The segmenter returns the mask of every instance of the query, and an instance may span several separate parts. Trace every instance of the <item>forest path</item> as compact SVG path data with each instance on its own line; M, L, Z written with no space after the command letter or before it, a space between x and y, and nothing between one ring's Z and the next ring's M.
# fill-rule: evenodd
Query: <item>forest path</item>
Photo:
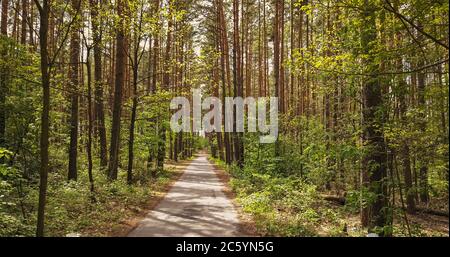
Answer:
M202 154L195 158L185 170L183 174L157 206L151 211L146 216L128 236L130 237L173 236L243 236L239 231L239 222L238 215L230 199L223 193L224 185L215 173L213 165L208 162L206 154Z

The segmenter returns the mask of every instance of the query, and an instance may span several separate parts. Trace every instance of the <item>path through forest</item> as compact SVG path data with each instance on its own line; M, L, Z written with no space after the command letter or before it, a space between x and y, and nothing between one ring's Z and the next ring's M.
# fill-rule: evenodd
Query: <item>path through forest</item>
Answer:
M158 236L243 236L238 230L239 226L239 221L237 213L230 199L223 193L224 185L214 172L214 167L208 162L206 153L196 157L186 169L181 177L173 186L162 201L151 211L147 215L128 236L133 237Z

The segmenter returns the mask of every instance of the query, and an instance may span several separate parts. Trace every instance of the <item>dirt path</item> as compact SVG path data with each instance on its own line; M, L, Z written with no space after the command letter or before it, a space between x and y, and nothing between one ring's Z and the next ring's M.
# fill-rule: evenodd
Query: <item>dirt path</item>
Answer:
M162 201L150 212L146 216L128 236L132 237L161 236L244 236L238 231L239 227L239 221L237 213L230 199L228 199L222 191L224 189L224 185L214 172L214 167L207 161L207 155L200 155L188 166L181 177L173 186Z

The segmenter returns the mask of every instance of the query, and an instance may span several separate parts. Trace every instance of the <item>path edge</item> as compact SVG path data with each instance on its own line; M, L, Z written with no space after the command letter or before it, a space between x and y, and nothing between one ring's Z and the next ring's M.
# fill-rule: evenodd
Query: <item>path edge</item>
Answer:
M246 236L254 237L258 237L263 236L257 232L256 225L253 219L250 214L244 212L241 204L239 204L236 198L236 194L231 188L229 184L230 178L231 180L231 175L225 170L216 164L213 159L212 160L208 154L207 160L213 168L213 170L216 175L220 180L224 186L222 191L232 204L237 214L239 223L238 226L238 232L243 234Z
M106 236L111 237L127 237L133 230L137 228L140 223L147 215L151 211L164 199L168 192L172 189L173 185L177 182L184 173L186 169L191 163L194 159L198 157L198 154L194 154L191 159L183 160L177 163L173 162L168 163L164 165L173 165L175 169L175 175L171 179L171 181L160 189L161 194L154 196L150 196L148 202L144 206L144 208L133 217L129 219L120 222L118 226Z

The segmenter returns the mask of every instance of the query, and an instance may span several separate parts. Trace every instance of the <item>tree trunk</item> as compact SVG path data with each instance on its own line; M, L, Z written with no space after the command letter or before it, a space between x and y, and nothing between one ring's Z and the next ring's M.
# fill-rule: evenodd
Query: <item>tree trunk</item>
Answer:
M222 97L222 102L225 102L225 97L229 94L229 90L227 91L227 85L229 89L230 82L229 61L228 49L227 36L227 29L225 21L224 11L223 6L223 0L218 0L218 22L217 26L219 27L220 37L219 35L221 54L221 63ZM224 132L225 157L226 164L231 164L232 158L232 153L230 141L229 132ZM222 108L223 120L225 120L225 108Z
M421 112L419 123L419 128L423 134L426 134L426 112L425 89L425 75L424 71L419 71L417 75L418 104ZM428 186L428 161L426 155L421 155L419 173L419 194L421 202L428 203L429 199ZM418 67L423 67L425 64L422 58L419 58ZM422 28L422 24L419 24L419 27Z
M280 44L280 48L279 52L280 56L279 65L279 94L280 100L279 98L281 108L279 113L285 113L286 109L285 98L285 76L284 71L285 73L284 64L284 46L285 42L284 37L284 23L285 25L284 16L284 9L285 3L284 5L284 0L281 0L279 4L280 12L279 16L280 36L279 34L280 40L279 38Z
M44 236L44 220L46 200L47 186L48 169L49 155L48 151L49 143L49 121L50 99L50 80L47 45L48 27L49 16L50 8L48 0L43 0L42 6L36 2L39 11L40 19L39 34L40 56L41 79L43 94L43 107L41 117L40 153L40 172L39 195L37 222L36 236L40 237Z
M172 10L173 7L169 1L168 26L167 39L166 46L166 50L164 59L165 59L164 67L163 82L162 84L163 90L169 90L170 84L170 78L169 67L171 64L170 60L171 56L172 36L173 23ZM162 121L160 121L159 125L159 139L158 144L157 161L157 165L158 169L162 170L164 166L164 161L166 153L166 129Z
M413 188L411 167L409 146L407 140L403 139L401 143L400 155L401 161L403 167L403 171L405 186L407 212L412 214L415 213L415 198L414 200L415 193ZM406 117L407 106L406 105L405 96L407 93L407 86L405 81L400 78L399 85L401 90L399 95L400 109L400 117L402 125L405 127L409 124ZM399 62L401 65L401 60Z
M71 85L71 106L70 129L69 161L68 172L68 180L77 180L77 170L78 136L78 122L79 116L78 109L79 93L78 95L79 79L79 66L80 44L80 40L78 28L79 14L80 7L81 3L80 0L71 0L71 4L73 15L74 22L71 28L70 53L70 70L69 77Z
M415 201L414 196L415 194L412 183L412 177L410 157L409 143L407 139L402 139L402 142L400 144L400 152L399 156L403 169L403 173L405 186L406 204L406 208L407 212L411 214L415 213ZM407 129L408 123L407 116L406 118L407 108L406 97L409 93L408 86L406 82L402 76L398 76L397 80L399 89L398 88L399 108L399 114L401 122L403 129ZM398 70L403 70L402 59L398 58L396 66ZM399 45L401 41L402 37L401 33L397 31L396 36L397 44ZM401 185L400 187L400 193L401 191Z
M129 135L129 140L128 159L127 180L128 184L132 184L133 177L132 173L133 171L134 149L134 143L135 131L134 133L135 128L136 114L138 101L137 90L138 68L138 63L137 65L138 60L137 55L136 53L135 56L133 71L133 86L132 107L131 118L130 122Z
M4 106L6 101L6 79L5 72L2 67L0 71L0 147L5 147L5 143L6 137L5 139L6 121L6 115ZM0 34L7 37L7 30L8 12L8 8L9 0L2 0L1 4L2 8L1 15ZM7 54L5 53L0 53L1 57ZM1 164L1 159L0 162Z
M242 83L241 73L242 75L241 66L241 52L239 36L239 0L233 0L233 22L234 26L233 35L233 79L234 93L234 97L242 97ZM234 154L234 158L240 168L243 166L243 162L241 154L242 147L241 140L241 133L236 132L236 106L233 107L233 132Z
M36 46L34 38L34 28L33 26L35 18L35 9L32 7L35 5L30 5L30 16L29 27L30 25L29 34L29 43L32 47L33 45L33 49L37 49L34 47Z
M289 52L291 61L292 60L294 59L295 39L295 35L294 31L295 26L294 21L295 13L294 8L294 0L290 0L290 54ZM288 110L293 107L294 99L294 90L295 78L295 74L292 68L292 67L288 70L290 71L289 86L289 97L288 106L287 110Z
M263 74L264 74L263 79L263 96L265 97L270 94L268 87L268 58L268 53L267 36L266 15L266 0L263 0L263 71L264 69Z
M151 80L150 92L151 94L155 94L156 93L156 89L158 74L157 75L158 67L158 59L160 50L159 49L159 30L157 30L154 36L152 51L152 65L151 63L152 69L151 76L150 80ZM154 156L154 149L151 147L149 147L148 160L148 165L146 166L150 167L153 162ZM155 8L154 13L156 17L159 17L159 7L160 3L159 0L156 0L154 8ZM152 173L152 177L156 178L156 168Z
M152 74L151 91L153 94L156 93L157 77L158 77L157 72L158 63L159 45L159 31L158 29L154 37L154 44L152 49L153 53ZM155 8L155 15L158 16L159 14L159 0L156 0Z
M282 9L281 4L285 4L283 0L275 0L275 12L273 32L274 36L274 56L273 60L274 84L274 89L275 93L274 96L279 98L278 101L278 108L281 113L283 111L281 95L280 94L280 84L281 86L280 77L280 14ZM279 156L280 152L280 146L278 137L275 142L275 156Z
M94 63L95 97L95 103L94 105L96 121L96 128L98 132L100 147L100 165L102 168L106 168L108 164L107 153L107 144L105 122L104 107L103 100L104 102L103 89L104 84L102 77L102 70L101 47L102 41L101 32L99 29L99 19L98 14L99 4L98 0L90 0L89 2L91 10L91 16L93 39Z
M214 97L220 98L219 97L220 84L219 73L219 69L220 65L219 64L219 60L215 60L215 66L216 66L213 70L214 76L213 74L215 84L214 87ZM225 160L224 152L224 148L222 134L222 127L218 128L218 131L215 131L217 142L218 147L219 157L221 160ZM219 32L217 28L216 33L216 38L215 36L216 42L216 48L217 52L220 52L220 46L219 48L220 41Z
M363 95L363 134L364 142L367 152L363 160L363 169L366 174L368 190L372 194L374 199L370 202L367 211L367 218L369 231L373 231L376 227L382 228L386 225L387 215L386 207L387 203L385 178L387 178L386 169L386 159L384 138L382 129L384 116L382 112L383 108L383 102L380 81L376 74L379 73L379 65L373 62L374 43L377 41L375 14L374 12L375 6L372 0L365 0L363 10L363 18L366 22L361 26L361 40L363 53L369 57L365 60L364 69L365 73L373 75L364 79L362 97Z
M22 11L21 26L21 30L20 43L24 45L26 44L27 30L27 26L28 26L27 22L28 12L28 1L26 0L22 0Z
M3 35L7 36L8 20L8 14L9 0L2 0L1 4L2 8L1 16L0 33Z
M116 35L116 47L115 70L114 98L111 136L110 156L108 168L109 172L109 179L113 180L117 179L120 142L120 128L121 122L122 100L122 90L125 80L125 74L126 48L127 48L125 32L125 18L126 2L123 0L119 0L117 4L117 12L119 19Z
M257 51L258 59L258 96L261 97L263 96L263 67L264 69L262 62L262 39L261 18L262 20L261 13L261 0L259 0L258 3L258 53Z
M88 169L88 174L90 186L91 198L94 202L95 199L93 194L94 192L93 166L92 153L92 136L93 124L92 126L93 121L92 116L92 99L91 72L90 53L90 49L88 46L86 59L87 77L87 86L88 116L88 138L87 147Z

